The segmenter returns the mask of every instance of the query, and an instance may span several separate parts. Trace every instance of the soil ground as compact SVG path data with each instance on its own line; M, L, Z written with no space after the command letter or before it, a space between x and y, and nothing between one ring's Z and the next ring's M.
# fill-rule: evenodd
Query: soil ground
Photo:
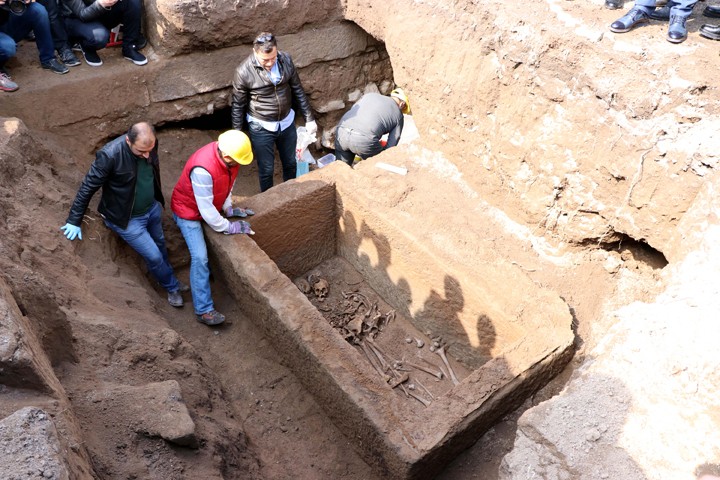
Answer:
M132 250L111 236L96 218L86 226L82 245L67 246L56 228L63 224L71 198L92 157L85 156L59 162L55 167L70 170L55 177L60 192L51 214L28 209L26 223L45 221L49 224L40 237L30 237L17 244L29 252L42 252L52 244L57 251L73 252L42 264L47 278L78 277L67 281L68 290L58 294L58 304L82 320L72 326L74 361L56 361L57 374L71 398L99 476L103 478L137 478L138 472L153 471L153 478L216 478L219 470L225 478L321 478L368 479L377 477L353 450L352 442L336 429L307 390L302 387L289 368L248 318L244 318L221 282L213 281L212 288L217 308L231 320L215 330L195 322L188 295L184 309L174 309L166 303L163 291L143 273L145 269ZM496 480L501 457L513 447L517 417L526 409L557 393L580 363L586 350L596 344L613 321L604 314L618 305L652 298L658 285L659 259L638 245L619 245L612 251L591 247L568 247L557 255L568 267L558 267L542 259L524 243L486 227L485 238L492 239L502 257L515 260L537 284L555 290L569 305L575 318L578 350L575 358L561 375L517 410L506 416L445 470L438 478ZM185 400L194 412L203 444L199 450L170 448L163 441L118 435L124 423L122 410L100 412L86 393L105 388L108 383L138 385L181 376ZM159 129L163 183L167 199L187 157L201 146L215 139L219 131L175 126ZM188 256L182 240L166 208L164 221L169 241L171 259L181 280L188 281ZM81 139L56 137L46 132L33 132L55 156L62 158L69 152L88 151ZM259 192L256 168L243 169L234 190L236 204ZM17 78L25 89L42 80L38 72L21 69L32 61L27 54L10 66L18 68ZM25 190L38 197L46 191L43 178L29 178ZM464 203L464 199L447 194L437 210ZM176 345L181 363L166 349L157 349L168 344ZM620 272L608 265L610 258L626 265ZM433 192L432 182L414 188ZM110 64L123 61L108 54L105 59ZM19 292L22 280L13 277L14 289ZM149 316L162 318L166 325L157 325ZM446 158L459 154L448 145ZM70 74L74 75L90 68L84 65ZM173 464L172 458L182 458L182 466ZM174 331L182 339L169 339ZM602 12L608 18L618 15Z
M244 318L221 282L213 281L212 288L217 308L229 318L228 324L214 330L195 322L189 301L183 309L174 309L165 302L163 291L143 274L144 268L130 249L121 242L114 242L110 250L117 249L111 260L106 255L80 254L90 282L94 283L108 275L108 269L125 280L112 282L112 302L127 310L128 315L115 315L112 321L112 331L125 332L137 328L137 313L148 305L200 355L198 361L217 379L187 380L182 390L202 389L217 383L222 391L213 392L227 402L227 412L219 415L206 405L204 415L215 417L202 435L208 444L219 443L233 429L248 440L248 457L257 461L256 478L335 478L358 479L375 478L375 474L354 451L351 442L329 421L311 393L302 387L289 368L277 361L280 357L248 318ZM516 419L525 409L558 392L582 358L585 342L592 341L609 326L597 324L602 311L616 301L650 298L657 273L646 261L633 261L643 253L624 247L624 255L635 267L623 276L614 276L603 266L608 252L593 250L569 251L563 256L574 265L569 269L553 269L544 264L521 243L498 237L497 241L507 258L517 259L536 283L553 288L562 295L575 312L579 352L566 371L522 407L504 418L439 476L443 479L495 479L502 456L513 446ZM159 130L163 183L167 198L188 156L199 146L213 140L220 131L173 127ZM78 415L85 431L94 433L97 462L103 466L99 471L105 478L124 478L132 470L114 450L120 448L112 438L114 429L106 430L108 424L123 425L122 413L101 415L77 402ZM76 329L75 355L81 361L63 366L60 377L70 394L102 388L105 379L97 377L97 366L90 360L98 357L97 331ZM133 342L132 375L132 383L141 384L178 373L156 369L177 369L154 353L157 335L137 335L127 340ZM181 280L188 281L188 257L177 230L166 210L164 222L170 246L171 259ZM243 199L258 192L256 171L252 165L239 176L234 192L236 205L243 205ZM91 316L96 296L106 297L93 288L93 295L73 299L73 308ZM108 241L108 233L92 233L86 229L82 250L88 243ZM207 393L195 392L186 401L193 407L205 404ZM148 297L135 301L125 300L138 297L138 282L150 290ZM243 478L247 473L229 469L226 478ZM114 381L123 383L122 373L114 368ZM218 461L206 457L209 466ZM446 198L449 204L460 199ZM198 461L198 473L203 471Z

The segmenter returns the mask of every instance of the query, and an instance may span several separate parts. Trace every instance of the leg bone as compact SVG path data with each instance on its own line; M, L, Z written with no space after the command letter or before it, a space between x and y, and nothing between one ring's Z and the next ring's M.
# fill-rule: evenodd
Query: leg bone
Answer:
M439 379L442 379L443 375L444 374L440 371L436 371L428 367L426 367L412 363L408 362L405 362L407 365L416 369L424 372L434 376Z
M435 351L440 356L448 371L451 379L454 385L458 385L459 381L456 376L449 362L445 353L445 348L446 347L442 346Z

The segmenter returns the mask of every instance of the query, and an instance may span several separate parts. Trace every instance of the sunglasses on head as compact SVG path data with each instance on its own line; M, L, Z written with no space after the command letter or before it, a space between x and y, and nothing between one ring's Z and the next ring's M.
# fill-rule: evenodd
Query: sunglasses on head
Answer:
M274 35L270 33L266 33L268 34L263 34L257 37L254 42L255 44L262 45L266 43L271 42L274 40Z

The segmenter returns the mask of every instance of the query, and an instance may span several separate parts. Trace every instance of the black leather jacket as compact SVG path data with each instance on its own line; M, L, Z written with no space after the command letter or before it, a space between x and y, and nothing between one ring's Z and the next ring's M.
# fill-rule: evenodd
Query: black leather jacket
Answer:
M133 154L125 139L125 134L108 143L96 153L96 157L84 179L78 191L66 222L76 226L81 226L82 219L92 197L98 189L102 188L102 193L98 208L99 213L110 222L124 229L127 228L131 215L135 194L135 188L137 177L137 162L146 160ZM164 199L161 188L158 155L158 140L150 155L149 160L153 168L154 178L154 198L164 206Z
M60 0L59 2L61 15L65 17L72 17L77 18L85 22L97 19L105 12L109 10L102 6L95 0Z
M314 116L295 67L289 54L282 52L278 52L277 61L281 76L280 82L275 86L270 79L269 74L257 61L253 52L237 67L233 82L233 93L231 111L233 129L244 129L246 122L246 115L249 114L255 118L266 121L279 121L285 118L292 108L301 112L307 122L314 120Z

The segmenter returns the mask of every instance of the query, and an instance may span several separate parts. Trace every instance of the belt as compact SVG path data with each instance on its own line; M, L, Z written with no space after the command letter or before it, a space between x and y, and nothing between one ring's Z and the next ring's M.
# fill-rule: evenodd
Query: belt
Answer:
M374 138L374 136L373 135L369 135L361 131L351 128L343 126L339 126L338 128L347 131L347 132L355 134L364 136L368 138Z

